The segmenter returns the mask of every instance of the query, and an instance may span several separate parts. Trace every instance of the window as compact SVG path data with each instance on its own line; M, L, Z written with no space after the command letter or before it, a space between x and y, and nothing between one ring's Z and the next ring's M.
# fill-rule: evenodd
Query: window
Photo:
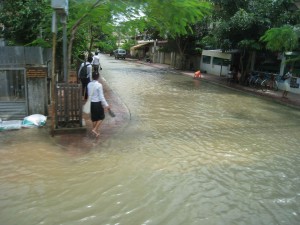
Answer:
M222 58L214 57L213 60L213 65L222 65L222 61L223 59Z
M206 64L210 64L211 60L211 58L212 57L208 56L203 55L202 58L202 62Z
M285 66L285 69L284 74L288 72L290 67L291 68L293 69L292 73L294 77L300 77L300 62L296 60L293 59L295 59L300 56L298 55L294 56L291 56L287 57L287 61L288 60L292 59L291 62L287 62Z
M0 101L21 101L25 100L25 81L24 70L0 70Z

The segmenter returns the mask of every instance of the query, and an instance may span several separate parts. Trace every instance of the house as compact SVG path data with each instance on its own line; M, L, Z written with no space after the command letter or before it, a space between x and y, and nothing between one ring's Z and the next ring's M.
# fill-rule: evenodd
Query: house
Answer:
M156 63L165 64L169 65L171 68L175 68L178 69L179 65L182 64L183 59L182 58L182 57L179 53L167 51L166 52L165 47L169 41L165 40L148 40L140 41L142 40L138 41L136 45L130 48L130 53L132 57L142 60L150 59L149 61ZM199 70L199 56L189 56L185 55L184 62L184 68L180 68L194 71Z
M226 76L229 72L231 68L230 68L234 57L238 54L238 51L236 50L228 52L222 52L222 51L218 49L216 50L203 50L202 53L200 61L200 70L203 72L214 75L221 76Z
M153 55L157 49L157 41L151 40L147 40L149 41L137 41L137 43L136 45L131 47L130 50L130 55L135 58L140 59L151 58L152 61L153 61L153 58L150 57L154 56Z

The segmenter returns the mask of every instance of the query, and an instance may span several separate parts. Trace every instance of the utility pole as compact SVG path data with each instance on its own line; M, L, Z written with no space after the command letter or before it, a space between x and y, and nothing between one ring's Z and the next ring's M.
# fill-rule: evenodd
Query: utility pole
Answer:
M56 60L56 45L57 23L57 15L58 13L61 17L61 22L62 22L64 26L63 35L64 35L63 42L63 50L64 72L64 81L67 82L67 76L68 78L67 69L67 55L66 30L66 20L68 13L68 0L52 0L51 3L51 7L53 8L52 23L52 32L53 36L52 45L52 75L51 84L52 82L51 90L52 90L51 94L51 98L52 106L51 104L52 112L52 119L51 130L52 136L54 135L55 123L55 94L56 74L55 68Z
M68 68L67 64L68 60L67 53L67 25L68 7L68 0L52 0L52 7L55 12L60 16L60 21L63 25L63 60L64 82L67 83L68 81ZM51 25L56 27L56 18L55 21L55 25ZM54 21L51 22L54 23Z

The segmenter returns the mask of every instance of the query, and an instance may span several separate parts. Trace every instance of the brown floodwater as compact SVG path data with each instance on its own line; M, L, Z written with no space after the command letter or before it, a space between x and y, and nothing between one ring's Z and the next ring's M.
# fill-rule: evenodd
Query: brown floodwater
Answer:
M102 65L102 76L127 107L130 116L118 132L112 133L100 142L87 137L81 141L89 143L89 150L70 145L74 150L67 149L52 138L46 128L37 128L0 132L0 224L7 225L59 224L68 225L84 224L95 225L216 225L242 225L299 224L300 194L300 111L292 108L219 86L200 80L174 73L101 55Z

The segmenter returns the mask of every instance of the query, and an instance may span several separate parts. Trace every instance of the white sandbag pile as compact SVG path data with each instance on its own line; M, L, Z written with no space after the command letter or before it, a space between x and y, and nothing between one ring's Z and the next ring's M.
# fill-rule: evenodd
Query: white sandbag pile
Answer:
M14 130L21 129L22 125L22 120L10 120L8 121L1 121L0 124L0 131L9 130Z
M23 128L41 127L45 125L47 120L47 117L43 115L39 114L34 114L24 118L23 120L14 120L2 121L0 118L0 131L11 130L15 130Z
M40 127L45 125L46 123L47 117L43 115L39 114L35 114L28 116L24 118L22 123L22 127L27 127L25 128L32 127Z

